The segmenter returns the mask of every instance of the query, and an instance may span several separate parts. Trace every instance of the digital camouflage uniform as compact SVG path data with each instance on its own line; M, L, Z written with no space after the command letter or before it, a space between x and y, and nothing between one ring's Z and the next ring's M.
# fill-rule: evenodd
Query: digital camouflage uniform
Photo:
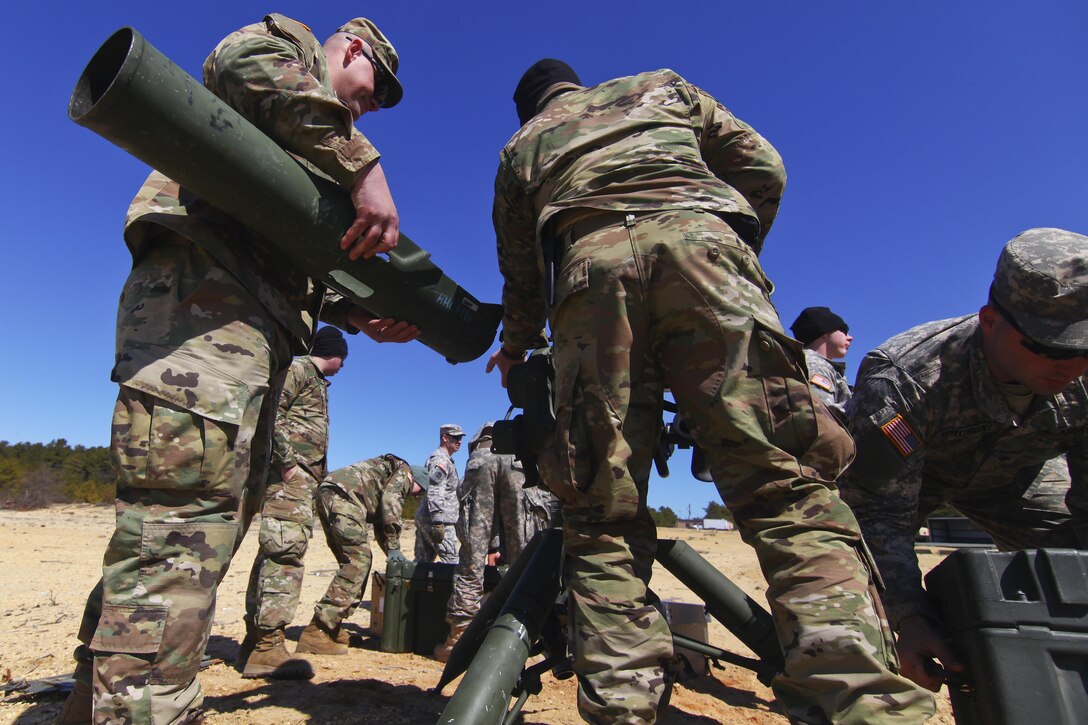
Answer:
M263 630L282 628L291 624L297 608L304 574L304 559L313 528L313 500L318 484L325 476L329 429L328 408L328 381L310 356L296 357L288 370L278 404L278 411L274 427L272 461L262 507L257 556L252 567L246 598L247 625ZM283 481L282 470L296 465L290 480Z
M469 446L475 446L467 462L465 475L461 485L461 512L456 528L460 545L459 558L454 575L452 591L447 607L446 619L452 630L467 625L479 610L483 591L483 574L490 551L501 551L505 561L512 564L536 533L552 525L559 506L553 494L538 487L524 489L525 477L521 464L512 455L492 453L490 429L484 433L478 433Z
M539 112L504 147L496 180L494 217L504 289L504 341L511 351L542 346L546 314L554 337L557 424L554 440L540 458L542 476L562 502L580 713L591 722L652 723L675 661L668 627L648 589L657 533L646 503L652 453L661 426L663 389L671 388L746 542L754 546L768 583L767 595L786 656L786 671L774 681L774 691L794 722L917 722L933 712L932 696L899 675L890 635L877 607L856 520L834 491L834 480L853 457L853 442L826 407L814 401L805 377L801 347L783 331L756 255L776 214L786 175L774 147L715 100L668 69L610 81L587 89L569 84L551 89L539 102ZM552 309L545 305L541 240L559 240L561 262Z
M814 394L829 407L843 411L846 401L851 397L851 390L844 374L845 370L845 364L839 361L833 361L828 359L811 349L805 348L804 352L806 365L808 370L808 380Z
M105 553L102 581L89 598L79 637L90 649L78 649L77 680L90 679L93 653L94 721L164 723L196 715L203 698L196 676L214 617L215 592L264 488L278 387L292 354L305 354L317 317L346 329L347 304L314 284L258 237L159 173L151 173L128 210L124 237L134 260L119 303L113 380L121 385L112 423L112 453L117 470L116 529ZM227 37L204 62L204 84L280 144L346 186L379 154L353 127L350 111L332 93L320 44L303 25L274 14Z
M372 561L367 532L369 526L373 526L376 541L384 553L400 549L401 519L404 499L412 492L413 480L411 469L405 461L390 453L332 471L319 486L317 494L317 510L328 544L340 566L326 592L315 606L315 619L330 631L334 631L348 619L362 600Z
M886 585L884 600L893 625L912 614L934 615L924 593L914 546L915 532L941 503L949 503L989 533L1001 549L1079 546L1073 528L1082 527L1081 547L1088 546L1088 478L1088 392L1081 377L1055 397L1035 396L1023 417L1015 415L987 368L977 314L964 317L927 323L895 336L867 354L861 365L854 393L846 408L858 451L857 459L840 482L842 496L854 509Z
M447 450L440 446L428 458L424 467L430 477L430 485L417 510L414 518L417 528L414 560L421 562L433 562L436 558L442 563L458 563L458 543L456 526L459 514L459 479L455 464Z

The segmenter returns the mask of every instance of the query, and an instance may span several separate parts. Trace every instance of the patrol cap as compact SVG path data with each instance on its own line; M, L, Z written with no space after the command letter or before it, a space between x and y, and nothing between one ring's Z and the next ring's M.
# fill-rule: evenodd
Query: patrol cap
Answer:
M368 19L359 17L352 20L338 28L336 32L350 33L363 40L371 47L374 61L382 68L381 78L375 79L380 85L376 90L381 97L380 104L382 108L394 107L403 97L403 87L395 75L399 65L399 58L397 52L389 41L373 22Z
M440 433L442 433L452 437L462 437L466 434L459 425L453 424L444 424L440 426Z
M991 297L1003 311L1011 316L1016 327L1027 337L1046 346L1068 349L1088 349L1088 237L1056 228L1035 228L1022 233L1006 244L999 258L990 292Z
M429 485L429 476L425 469L421 466L415 465L410 466L414 481L425 493L428 489Z
M469 441L469 450L473 452L481 440L493 437L492 436L492 430L494 425L494 421L489 421L479 428Z

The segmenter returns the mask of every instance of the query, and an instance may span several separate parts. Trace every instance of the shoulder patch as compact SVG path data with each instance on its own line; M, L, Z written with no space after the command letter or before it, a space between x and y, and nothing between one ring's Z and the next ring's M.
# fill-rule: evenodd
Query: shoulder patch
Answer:
M901 414L897 414L886 422L880 425L880 430L905 459L921 445L921 441Z
M809 383L812 385L828 392L833 392L834 388L833 382L827 377L819 373L815 373L810 376Z

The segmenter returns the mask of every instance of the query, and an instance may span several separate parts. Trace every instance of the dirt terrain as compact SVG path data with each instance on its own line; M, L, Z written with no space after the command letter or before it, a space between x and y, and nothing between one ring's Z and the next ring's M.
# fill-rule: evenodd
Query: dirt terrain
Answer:
M221 588L208 655L213 662L200 674L209 724L372 723L413 725L436 722L457 682L440 695L432 691L441 673L441 663L414 654L389 654L378 651L378 640L369 629L370 609L358 611L346 627L352 633L350 654L339 657L310 656L317 674L310 682L246 680L231 666L243 633L244 592L256 545L256 533L251 530ZM46 724L58 713L65 694L54 686L34 693L15 685L71 673L76 631L86 596L99 576L101 557L112 529L113 511L110 507L62 506L31 512L0 511L0 525L5 541L0 550L0 684L5 692L0 700L0 723ZM660 723L693 724L725 723L784 724L788 720L777 711L771 691L746 670L727 664L711 668L710 673L678 686ZM764 585L753 555L735 533L666 529L661 536L682 539L762 603ZM543 693L528 700L523 722L562 725L582 722L575 711L575 680L558 681L546 675ZM288 629L288 639L296 640L336 568L335 562L319 531L307 556L307 576L295 625ZM662 598L693 602L696 598L667 572L657 566L652 585ZM710 622L710 643L746 655L747 650L716 622ZM946 697L940 697L934 723L953 724ZM939 555L922 554L923 569L939 563ZM375 545L375 567L384 570L384 559ZM415 535L410 523L401 540L410 543Z

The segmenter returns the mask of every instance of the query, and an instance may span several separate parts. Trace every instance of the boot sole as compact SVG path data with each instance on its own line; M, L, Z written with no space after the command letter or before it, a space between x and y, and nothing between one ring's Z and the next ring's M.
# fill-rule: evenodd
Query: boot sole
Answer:
M243 671L241 676L245 679L274 679L297 680L309 680L315 676L315 672L310 668L299 668L295 666L287 666L283 665L276 667L255 665L246 667Z
M295 654L309 654L333 656L340 656L348 654L348 648L340 649L333 651L329 651L307 647L303 645L297 645L295 649Z

